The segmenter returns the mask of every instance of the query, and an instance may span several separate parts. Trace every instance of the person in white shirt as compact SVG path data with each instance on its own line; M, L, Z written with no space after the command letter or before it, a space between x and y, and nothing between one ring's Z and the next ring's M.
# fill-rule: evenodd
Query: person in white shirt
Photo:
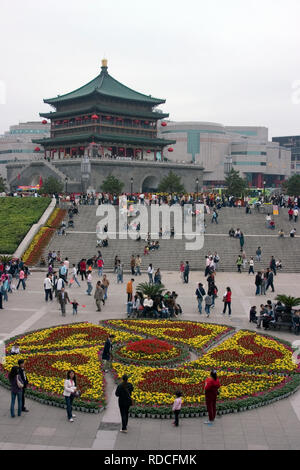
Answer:
M149 284L153 284L153 274L154 270L153 269L152 264L150 264L147 271L149 279Z
M87 285L88 287L86 292L90 297L93 288L92 283L92 278L91 271L88 275L87 281Z
M252 274L254 275L255 274L254 271L254 260L252 256L249 261L249 274L253 273Z
M146 316L147 316L147 313L150 313L152 309L153 305L153 301L150 296L146 296L148 297L144 300L143 307L144 305L143 315Z
M20 354L20 350L19 345L20 344L16 343L12 346L11 350L11 354L13 355Z
M76 391L77 391L76 382L76 378L75 374L73 370L69 370L67 374L67 378L64 382L64 390L63 395L65 398L66 403L67 407L67 415L69 422L74 422L73 418L77 417L76 416L72 414L72 406Z
M80 286L80 284L77 277L77 271L78 271L75 265L76 264L73 264L72 275L72 276L69 283L69 288L71 288L73 283L76 282L79 288Z
M48 302L48 298L50 297L51 302L53 299L52 292L53 284L52 279L52 275L50 274L48 274L44 281L45 299L46 302Z
M294 222L297 222L298 217L299 213L298 209L296 207L293 212L294 218Z
M65 266L67 270L66 274L65 278L66 276L66 280L67 279L69 268L69 262L67 257L66 256L64 263Z
M61 291L62 288L64 288L64 280L61 278L59 278L57 282L56 289L57 295L58 297L58 295Z

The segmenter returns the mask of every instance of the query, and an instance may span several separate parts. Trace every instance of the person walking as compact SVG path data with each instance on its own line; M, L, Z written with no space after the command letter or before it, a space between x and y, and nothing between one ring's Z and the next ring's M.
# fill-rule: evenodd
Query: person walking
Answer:
M101 256L97 261L98 275L100 277L102 276L103 272L104 261L103 260Z
M254 268L254 260L252 256L249 261L249 271L248 273L250 276L251 272L254 276L255 275Z
M133 285L134 279L132 278L127 284L126 290L127 296L127 303L130 302L132 302L133 294Z
M135 275L135 256L133 255L132 254L130 262L131 272L132 275Z
M91 296L91 293L93 289L92 282L92 275L90 271L87 278L87 292L86 290L87 295Z
M186 261L185 267L184 270L184 283L188 283L189 281L189 274L190 270L189 261Z
M118 385L115 394L118 398L118 403L120 411L122 423L122 428L119 432L127 433L128 418L130 405L132 407L132 402L131 395L133 391L133 386L128 380L128 375L123 375L122 379L122 383Z
M124 265L120 262L119 261L116 272L117 274L117 284L122 283L123 283L123 277Z
M262 252L261 247L258 247L257 251L256 249L256 259L258 262L262 262L261 261Z
M86 266L86 260L84 259L83 258L80 262L79 266L80 268L80 272L82 281L84 280L83 278L87 279Z
M96 285L95 293L94 294L94 298L96 303L97 309L96 311L98 312L101 311L101 302L103 302L104 292L103 287L102 289L101 283L99 280Z
M262 272L261 279L261 295L266 295L266 290L267 278L268 276L266 272Z
M181 261L180 266L180 277L182 281L183 283L184 281L184 272L185 266L183 261Z
M22 399L22 412L26 412L30 411L25 407L25 391L29 382L28 381L26 374L25 367L25 362L23 359L19 359L21 360L18 360L19 372L19 376L23 385L22 389L21 387Z
M212 303L212 296L208 294L207 294L205 298L205 310L207 317L208 318L210 314L210 310Z
M70 281L69 282L69 288L71 288L73 283L76 282L76 284L77 284L79 288L80 286L80 284L77 277L77 273L78 271L74 263L73 265L72 272Z
M274 279L274 275L272 271L271 271L269 267L267 270L267 276L266 293L269 287L273 288L272 289L272 292L275 292L273 281Z
M156 285L160 285L161 283L161 277L160 268L158 268L154 275L154 284Z
M276 262L274 256L272 256L271 259L270 264L270 268L272 272L273 270L273 272L276 277Z
M104 368L105 372L108 372L109 367L111 366L112 354L112 339L116 336L112 334L109 334L106 340L102 354L102 359L104 363Z
M226 291L223 296L224 307L223 310L223 315L225 315L227 307L228 305L229 315L230 317L231 315L231 307L232 293L230 287L228 287L227 286Z
M51 302L53 300L52 291L53 286L52 279L52 275L50 274L48 274L46 278L44 280L45 299L46 302L48 302L48 299L49 297Z
M140 255L137 255L137 256L135 260L135 274L137 277L137 275L141 276L141 259Z
M12 418L16 417L15 416L15 403L17 397L18 407L18 416L21 416L22 412L22 390L24 386L19 374L19 367L15 366L13 366L8 376L9 381L11 386L11 398L10 413Z
M198 310L201 315L202 313L202 305L203 299L206 294L205 290L202 283L199 283L195 293L197 299L198 305Z
M75 372L72 370L68 370L66 378L64 382L64 390L63 395L65 398L66 405L67 409L67 415L69 422L74 422L73 418L77 417L72 413L72 407L76 392L77 391L76 380Z
M26 288L25 279L25 273L23 269L21 269L19 273L19 280L18 284L16 288L18 291L20 284L21 282L22 284L23 290L27 289Z
M173 423L174 426L177 427L179 426L179 415L181 410L182 402L182 398L181 400L182 393L179 391L176 392L176 397L173 404L172 411L174 412L175 420Z
M255 279L256 291L255 295L260 295L261 290L262 278L262 274L261 272L257 272Z
M104 274L102 280L102 285L104 289L104 297L103 299L105 303L105 299L106 301L108 296L107 294L110 283L106 275L107 274Z
M243 261L241 255L239 255L237 260L236 263L238 269L238 273L241 273L241 267L243 263Z
M216 371L212 370L210 374L210 377L205 380L205 384L204 389L206 405L209 417L209 420L204 422L204 424L213 425L216 415L216 405L217 395L219 394L220 384Z
M244 234L241 232L239 240L240 240L240 250L242 253L244 245L245 241L244 238Z
M67 291L66 293L64 288L62 288L58 295L58 300L60 304L61 308L62 316L66 316L66 304L71 302L70 301Z
M149 284L153 284L153 272L154 272L152 264L151 265L150 263L147 271L149 279Z

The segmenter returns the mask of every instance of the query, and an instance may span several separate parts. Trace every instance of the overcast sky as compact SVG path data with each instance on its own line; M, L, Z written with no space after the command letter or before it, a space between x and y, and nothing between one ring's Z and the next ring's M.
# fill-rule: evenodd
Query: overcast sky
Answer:
M118 80L137 91L168 100L162 109L170 114L171 120L208 121L231 125L268 126L270 131L270 136L300 134L300 81L300 30L299 26L300 6L299 0L89 0L0 0L0 134L16 123L40 119L39 112L50 111L50 107L43 103L43 98L48 98L74 90L97 76L104 56L108 59L109 73ZM298 87L293 100L293 84Z

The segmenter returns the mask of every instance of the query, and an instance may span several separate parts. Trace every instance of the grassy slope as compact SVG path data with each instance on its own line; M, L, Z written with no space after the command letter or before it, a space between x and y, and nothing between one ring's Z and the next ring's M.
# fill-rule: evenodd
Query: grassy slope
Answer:
M28 197L23 198L5 197L0 199L0 254L13 254L33 224L37 223L40 218L50 203L50 198L38 197L40 198Z

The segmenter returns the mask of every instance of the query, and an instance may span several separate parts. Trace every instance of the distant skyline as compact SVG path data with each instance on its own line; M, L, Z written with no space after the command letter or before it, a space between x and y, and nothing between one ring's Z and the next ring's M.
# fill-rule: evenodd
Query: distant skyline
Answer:
M270 140L273 136L300 134L300 65L299 60L300 30L299 26L300 2L296 0L234 0L205 2L201 0L171 0L146 2L139 0L82 1L74 0L43 2L36 0L17 1L2 0L0 13L0 135L8 130L9 126L23 122L41 120L39 113L53 110L42 100L77 89L97 76L100 71L102 57L108 58L108 72L116 79L137 91L167 100L162 109L169 114L172 121L205 121L231 125L268 127Z

